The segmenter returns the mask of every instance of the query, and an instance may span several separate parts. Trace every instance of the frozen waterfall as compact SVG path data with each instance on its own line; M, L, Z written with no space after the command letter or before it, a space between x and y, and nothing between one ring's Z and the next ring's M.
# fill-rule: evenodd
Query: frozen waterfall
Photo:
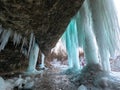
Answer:
M68 26L65 33L64 33L62 37L66 43L66 49L68 56L68 63L70 68L78 69L81 67L79 66L81 62L79 60L78 54L78 50L76 50L80 47L83 48L85 55L85 59L87 64L100 64L105 71L111 71L109 59L112 56L114 56L116 50L120 50L119 46L120 44L120 36L119 38L120 31L119 27L118 18L115 6L113 0L86 0L83 5L78 12L71 20L71 21Z

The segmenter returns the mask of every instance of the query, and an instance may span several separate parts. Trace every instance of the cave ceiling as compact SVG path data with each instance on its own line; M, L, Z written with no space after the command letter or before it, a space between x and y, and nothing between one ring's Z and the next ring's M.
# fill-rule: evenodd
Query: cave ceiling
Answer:
M24 36L29 36L31 32L33 32L39 43L42 50L43 51L49 51L55 44L61 36L65 30L70 20L75 14L78 10L82 4L84 0L0 0L0 25L1 23L4 28L11 28L11 29L16 31Z
M83 4L84 0L0 0L0 26L1 24L3 28L8 29L10 28L11 29L15 32L19 33L23 36L27 38L29 42L30 36L30 34L33 32L39 44L41 51L45 53L43 54L47 54L55 45L61 36L64 32L70 20L77 12L81 6ZM23 57L25 56L21 56L19 52L20 48L21 47L15 47L15 49L13 49L13 45L11 45L11 42L8 42L8 45L7 45L5 50L0 52L0 66L4 64L1 63L5 63L6 67L8 64L8 68L10 68L12 68L9 70L14 70L12 69L19 65L17 65L19 62L20 64L20 65L24 65L24 62L19 61L22 60L20 59L25 60L27 59ZM0 70L4 72L5 68L0 67ZM11 59L15 59L13 61L9 62ZM16 60L18 61L17 64L16 64ZM20 66L20 67L18 67L18 69L22 67ZM10 67L10 63L11 63L11 67ZM17 50L17 54L16 52ZM28 61L27 62L28 64ZM12 64L13 63L15 64ZM2 70L1 69L2 68Z

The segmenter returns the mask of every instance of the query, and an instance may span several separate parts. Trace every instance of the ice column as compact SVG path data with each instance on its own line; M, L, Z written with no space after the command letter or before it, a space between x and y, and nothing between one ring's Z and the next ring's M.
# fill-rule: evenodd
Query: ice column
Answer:
M44 65L44 61L45 57L43 53L42 52L41 63L40 68L44 68L45 66Z
M85 53L86 63L89 64L97 64L99 63L98 54L98 49L95 37L93 30L93 26L91 14L91 10L90 12L88 1L86 0L80 10L77 14L76 16L77 24L78 36L79 44L82 48L83 47Z
M36 37L32 36L33 38L32 39L34 40L32 40L30 52L29 57L29 63L27 71L28 74L34 73L35 74L40 73L40 72L36 70L36 65L38 57L39 51L39 47L35 40L35 38Z
M33 73L31 72L36 73L37 72L36 67L37 60L39 51L39 47L37 43L35 43L30 52L29 60L29 64L28 69L27 71Z
M68 60L69 68L71 68L75 70L81 69L80 68L79 58L78 51L78 44L77 31L76 22L74 18L73 18L67 28L65 33L64 34L62 38L64 38L66 42L66 49L68 56Z
M111 70L110 65L109 59L111 54L115 53L115 49L118 49L119 45L118 47L119 36L118 38L119 31L119 27L116 14L113 2L113 0L93 0L91 1L89 0L92 12L92 16L93 20L94 30L96 37L97 42L99 49L101 59L101 63L103 68L105 71L109 71ZM94 2L95 4L92 3Z

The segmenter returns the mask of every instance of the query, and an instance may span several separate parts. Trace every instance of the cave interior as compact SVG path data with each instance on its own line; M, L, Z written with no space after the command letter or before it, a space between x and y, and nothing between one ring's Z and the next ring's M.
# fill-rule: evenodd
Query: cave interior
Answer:
M120 11L119 0L58 0L1 0L0 3L0 90L120 90Z

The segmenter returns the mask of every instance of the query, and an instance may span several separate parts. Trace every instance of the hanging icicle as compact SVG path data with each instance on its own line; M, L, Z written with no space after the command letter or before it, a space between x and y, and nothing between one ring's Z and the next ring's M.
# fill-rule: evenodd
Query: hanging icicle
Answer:
M17 32L14 32L13 40L13 44L16 46L20 44L22 37L19 33L18 35Z
M2 25L0 25L0 35L2 33L3 29L2 30Z
M45 58L44 54L42 53L41 61L40 68L45 68L44 62Z
M25 56L27 56L27 52L28 53L26 48L24 47L27 45L27 41L25 37L24 37L22 42L21 51Z
M34 34L32 33L31 32L29 44L28 55L29 57L30 52L33 42Z
M0 45L0 51L4 49L7 43L12 32L11 30L4 30L0 39L1 44Z

